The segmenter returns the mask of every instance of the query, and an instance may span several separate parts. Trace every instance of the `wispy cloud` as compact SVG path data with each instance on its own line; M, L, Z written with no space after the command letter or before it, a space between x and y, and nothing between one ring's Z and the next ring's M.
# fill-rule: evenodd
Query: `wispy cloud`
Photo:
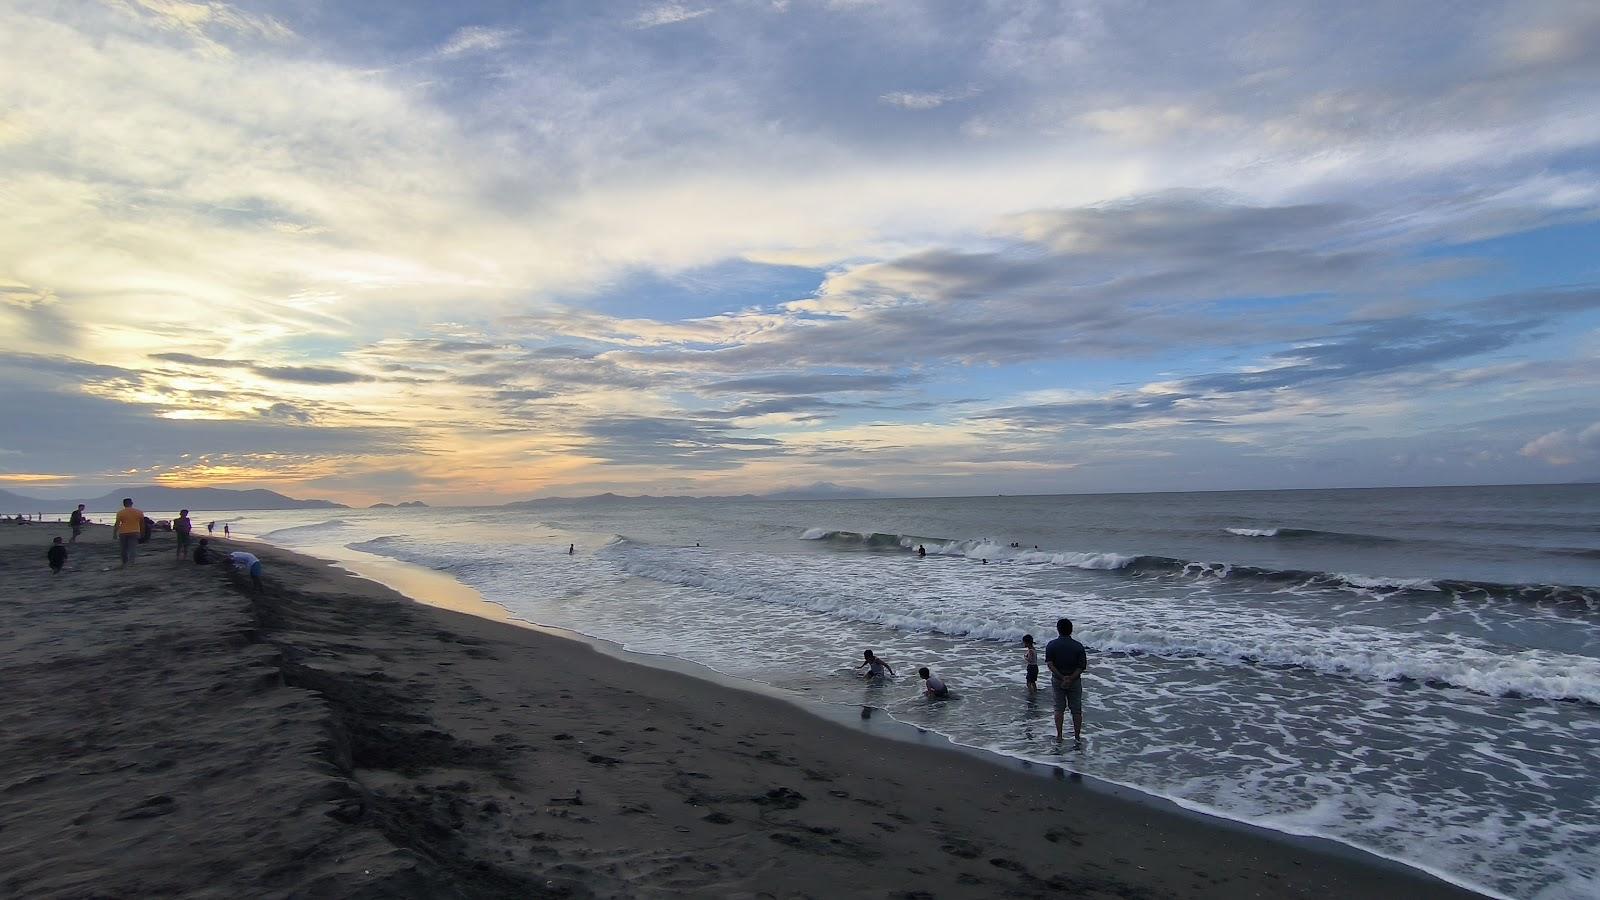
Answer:
M480 26L465 26L454 32L433 54L440 58L450 58L499 49L506 46L518 36L517 29Z
M969 99L981 93L979 88L970 86L962 89L923 92L903 91L895 91L881 94L878 99L884 103L910 110L924 110L933 109L949 103Z
M633 26L641 28L651 28L675 24L699 18L710 14L715 11L709 7L692 8L680 3L664 3L649 8L643 11L632 20Z

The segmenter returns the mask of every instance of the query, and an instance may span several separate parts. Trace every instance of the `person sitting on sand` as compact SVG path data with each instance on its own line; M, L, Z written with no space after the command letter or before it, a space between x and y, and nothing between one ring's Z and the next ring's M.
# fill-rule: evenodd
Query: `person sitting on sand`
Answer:
M198 565L204 565L209 564L213 561L208 538L200 538L194 550L192 556L193 562Z
M1039 672L1037 654L1033 636L1029 634L1023 637L1022 641L1024 648L1024 657L1026 668L1026 682L1029 693L1036 692Z
M68 556L68 550L61 537L56 536L47 551L48 564L54 575L59 575L63 568Z
M932 674L930 668L923 667L918 670L919 677L925 680L924 695L931 699L948 699L950 695L949 689L943 680Z
M175 535L175 559L181 561L186 554L190 540L193 524L189 517L188 509L182 509L178 518L172 524L172 529Z
M262 568L260 560L253 554L243 551L236 551L229 554L230 561L234 568L242 572L247 572L251 580L253 588L259 592L262 588L261 576Z
M859 669L865 667L869 670L864 674L867 679L884 678L887 671L887 677L894 677L895 673L890 665L875 655L873 651L869 649L864 651L864 661L855 668Z
M132 498L124 498L122 502L123 506L116 514L114 525L114 533L120 545L121 557L121 567L125 567L135 562L139 540L145 515L133 505Z

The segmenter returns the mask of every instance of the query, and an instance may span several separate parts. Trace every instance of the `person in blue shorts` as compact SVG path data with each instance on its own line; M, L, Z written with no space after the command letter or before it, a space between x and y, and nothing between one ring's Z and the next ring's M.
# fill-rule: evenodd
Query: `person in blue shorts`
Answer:
M259 559L253 554L241 551L230 552L230 562L237 570L248 573L255 590L259 592L262 588L261 576L262 570L262 565Z

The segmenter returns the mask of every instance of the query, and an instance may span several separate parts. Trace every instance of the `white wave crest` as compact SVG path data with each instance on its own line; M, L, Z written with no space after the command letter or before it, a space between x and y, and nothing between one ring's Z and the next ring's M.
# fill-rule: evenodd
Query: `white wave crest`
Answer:
M1276 537L1280 532L1279 528L1272 528L1260 529L1229 527L1224 529L1229 533L1239 536L1250 537Z

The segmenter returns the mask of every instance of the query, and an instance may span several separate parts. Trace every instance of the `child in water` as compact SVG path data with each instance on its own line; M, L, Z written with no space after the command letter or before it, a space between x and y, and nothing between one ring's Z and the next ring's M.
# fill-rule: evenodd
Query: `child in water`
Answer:
M1026 681L1028 690L1031 694L1036 691L1039 671L1037 661L1037 654L1033 636L1029 634L1022 639L1024 650L1024 656L1026 667Z
M949 690L943 680L932 674L930 668L924 667L919 669L918 676L925 681L924 695L931 699L947 699L951 696Z
M859 669L867 666L866 678L871 679L885 677L885 671L889 677L894 677L894 672L891 666L880 658L875 656L872 650L864 650L864 661L855 668Z

